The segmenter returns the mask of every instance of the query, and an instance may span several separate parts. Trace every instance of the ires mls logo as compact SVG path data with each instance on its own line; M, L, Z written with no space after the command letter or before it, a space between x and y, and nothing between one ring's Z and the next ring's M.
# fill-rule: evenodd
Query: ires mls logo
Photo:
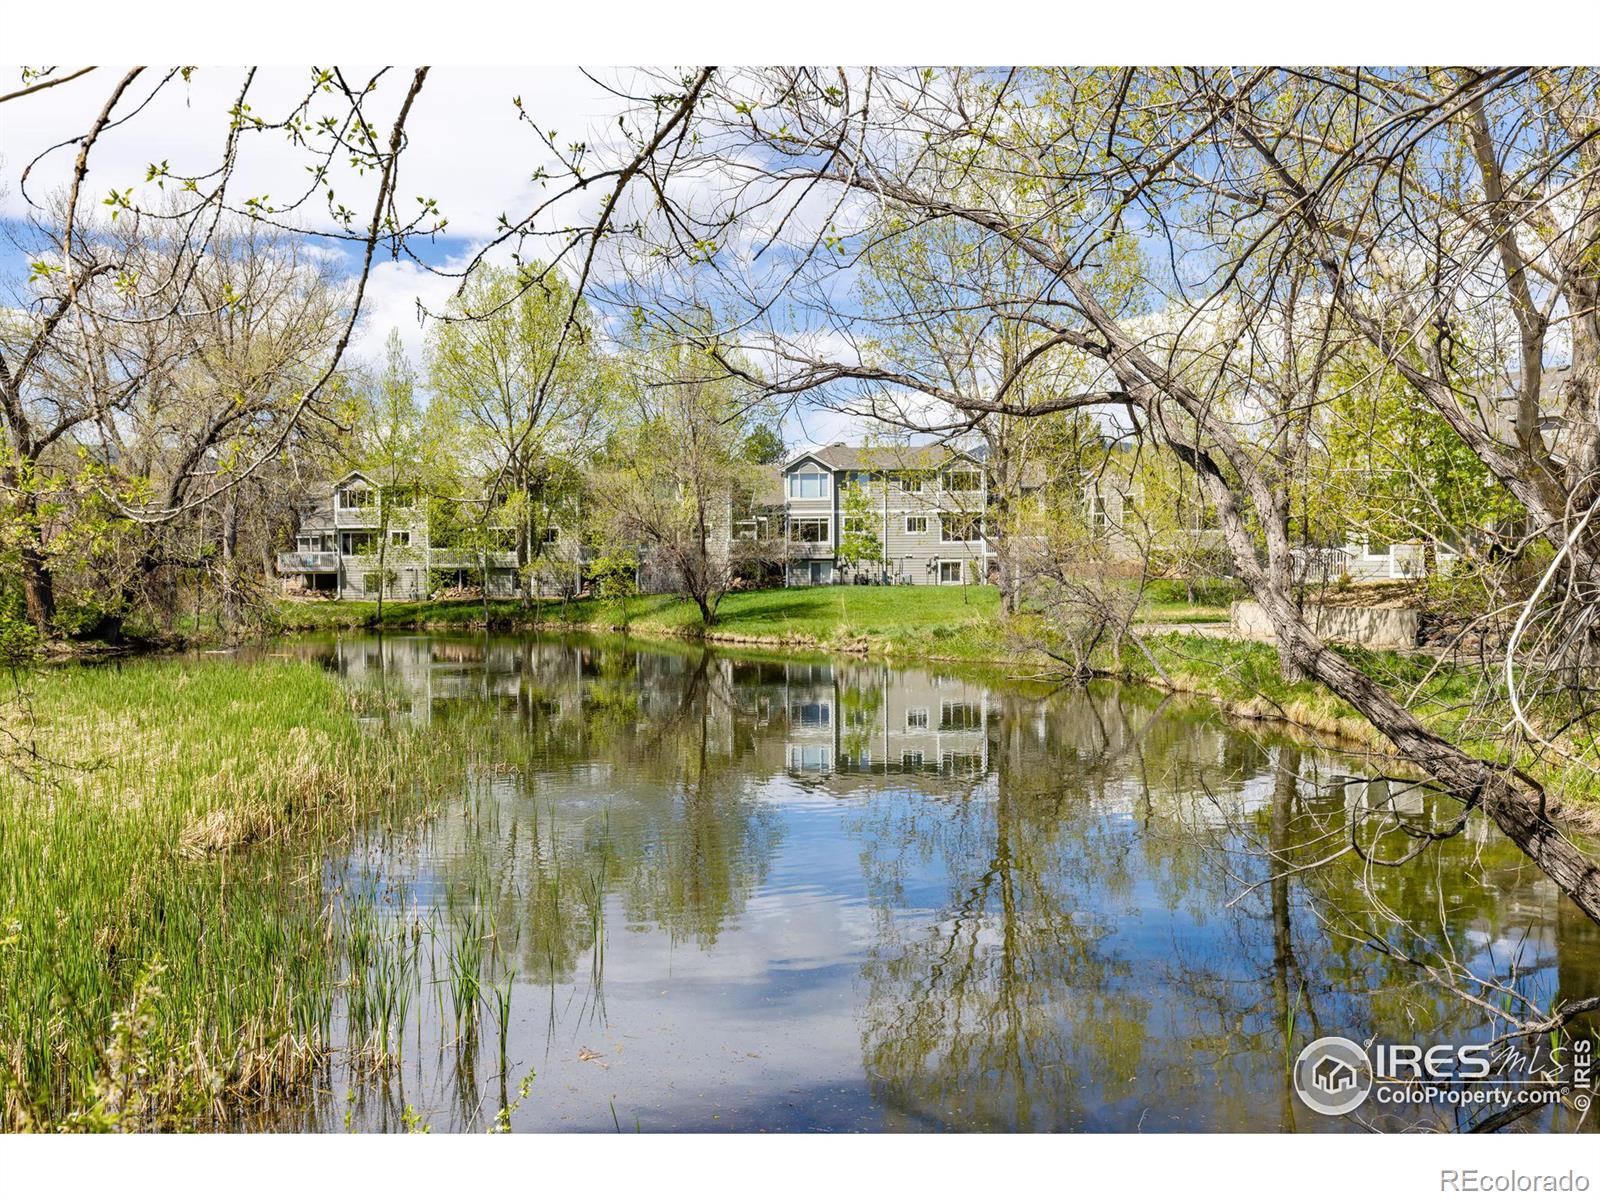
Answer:
M1298 1056L1291 1075L1295 1091L1307 1108L1326 1116L1344 1116L1372 1097L1378 1105L1420 1104L1502 1109L1522 1105L1567 1104L1581 1114L1590 1108L1593 1083L1593 1039L1581 1036L1565 1043L1530 1041L1520 1047L1510 1044L1445 1044L1377 1043L1368 1050L1346 1037L1325 1037L1312 1042Z
M1303 1103L1315 1112L1329 1116L1342 1116L1356 1109L1367 1097L1373 1085L1374 1077L1372 1065L1364 1049L1353 1041L1340 1037L1324 1037L1309 1044L1298 1056L1292 1074L1295 1090Z

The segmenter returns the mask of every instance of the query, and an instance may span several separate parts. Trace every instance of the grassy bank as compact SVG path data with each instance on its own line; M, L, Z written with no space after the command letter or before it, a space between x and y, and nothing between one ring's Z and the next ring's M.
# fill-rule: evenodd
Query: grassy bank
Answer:
M1275 646L1256 642L1169 632L1144 638L1161 671L1133 644L1125 644L1119 663L1107 664L1112 674L1159 688L1207 697L1233 716L1280 721L1376 749L1386 749L1384 741L1363 717L1318 682L1285 683L1279 669ZM1411 699L1410 708L1426 721L1440 725L1451 722L1474 691L1476 679L1465 671L1441 665L1424 656L1342 647L1342 652L1397 696Z
M1506 734L1513 717L1498 678L1489 678L1471 664L1451 664L1428 656L1341 646L1339 651L1404 704L1423 723L1471 754L1493 762L1505 762L1509 744L1518 746L1516 765L1541 783L1555 803L1564 804L1579 828L1600 832L1600 787L1593 772L1577 760L1588 761L1587 747L1569 735L1561 740L1562 749L1576 758L1568 762L1553 754L1534 755L1524 741L1508 742ZM1275 647L1263 643L1181 634L1147 636L1145 643L1166 674L1165 680L1139 649L1129 644L1110 672L1121 678L1210 700L1230 716L1281 722L1383 753L1393 748L1363 716L1320 684L1308 681L1287 684L1280 675ZM1566 724L1564 713L1552 706L1558 699L1527 703L1538 726L1558 730Z
M618 603L581 599L564 606L551 600L531 607L516 601L490 601L489 623L506 628L571 627L607 632L625 625L640 636L740 643L845 648L894 654L1003 659L1006 651L993 623L999 611L998 589L989 586L961 588L840 586L736 592L723 599L716 623L707 629L694 603L666 595L637 596L627 601L625 611ZM363 601L287 602L279 606L276 617L286 631L378 628L377 604ZM482 626L485 606L479 601L385 602L383 629L454 628Z
M587 599L526 605L518 601L490 601L489 624L504 628L567 627L606 632L625 626L639 636L747 644L843 649L896 656L1003 663L1019 661L1017 653L997 625L1000 609L998 589L992 586L952 587L895 587L826 586L731 593L722 601L714 626L706 627L694 603L667 595L638 596L621 604ZM379 628L377 603L362 601L283 602L276 608L276 619L285 632ZM485 609L481 601L385 602L382 629L472 628L484 625ZM1227 620L1227 608L1175 600L1146 603L1140 619L1154 622Z
M153 660L42 672L20 694L10 690L2 727L12 735L0 784L0 1128L174 1128L212 1120L303 1082L326 1049L340 954L305 952L331 943L335 926L318 867L320 853L355 826L379 816L407 817L460 776L461 766L448 741L396 731L383 738L364 736L357 714L362 702L321 669L305 663Z

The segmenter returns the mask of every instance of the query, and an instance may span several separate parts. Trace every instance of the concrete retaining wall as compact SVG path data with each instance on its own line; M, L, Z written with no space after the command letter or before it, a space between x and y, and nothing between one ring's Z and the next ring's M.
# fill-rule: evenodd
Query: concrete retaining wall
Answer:
M1322 639L1377 649L1413 648L1418 645L1420 634L1420 613L1410 608L1337 607L1305 605L1304 614L1313 631ZM1275 641L1273 628L1262 608L1255 601L1238 601L1231 606L1232 626L1239 636L1255 640Z

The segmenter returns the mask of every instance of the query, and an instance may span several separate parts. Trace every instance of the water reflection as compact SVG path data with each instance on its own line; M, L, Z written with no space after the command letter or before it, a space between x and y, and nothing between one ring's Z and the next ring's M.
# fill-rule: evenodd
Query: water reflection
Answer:
M1483 1009L1440 984L1441 946L1461 971L1514 986L1541 1003L1600 992L1598 933L1482 821L1403 868L1371 873L1351 854L1304 875L1280 867L1324 858L1353 828L1431 803L1415 788L1338 782L1361 764L1225 725L1202 708L1130 688L1051 689L958 670L652 648L617 641L414 637L296 643L360 689L375 736L397 721L468 739L482 766L465 792L415 831L376 831L327 873L340 905L369 904L416 966L390 987L408 991L390 1060L338 1063L318 1106L273 1117L278 1126L398 1128L407 1105L437 1129L484 1129L506 1108L512 1129L1294 1130L1351 1128L1355 1122L1315 1117L1291 1098L1287 1073L1297 1048L1318 1035L1468 1041L1488 1029ZM1364 1117L1381 1127L1467 1127L1478 1114L1421 1110ZM1545 1112L1523 1124L1568 1127L1568 1114Z

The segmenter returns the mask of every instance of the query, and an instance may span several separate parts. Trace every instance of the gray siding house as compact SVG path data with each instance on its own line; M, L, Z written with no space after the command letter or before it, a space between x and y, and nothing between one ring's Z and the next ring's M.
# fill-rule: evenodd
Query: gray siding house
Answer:
M278 554L276 567L286 594L320 594L343 598L377 598L381 591L384 599L424 599L439 586L464 583L486 573L486 590L493 596L514 596L518 586L517 557L514 551L467 549L432 544L426 506L410 496L395 498L386 514L380 509L380 489L360 472L351 472L318 492L301 512L293 550ZM386 537L387 545L380 547L380 537Z
M782 467L784 581L790 586L875 581L909 584L959 585L987 580L994 556L985 539L983 522L989 499L987 474L977 457L942 446L875 448L836 444L792 456ZM852 562L840 552L852 521L865 522L882 551L874 561ZM856 489L861 501L852 505L846 498Z

